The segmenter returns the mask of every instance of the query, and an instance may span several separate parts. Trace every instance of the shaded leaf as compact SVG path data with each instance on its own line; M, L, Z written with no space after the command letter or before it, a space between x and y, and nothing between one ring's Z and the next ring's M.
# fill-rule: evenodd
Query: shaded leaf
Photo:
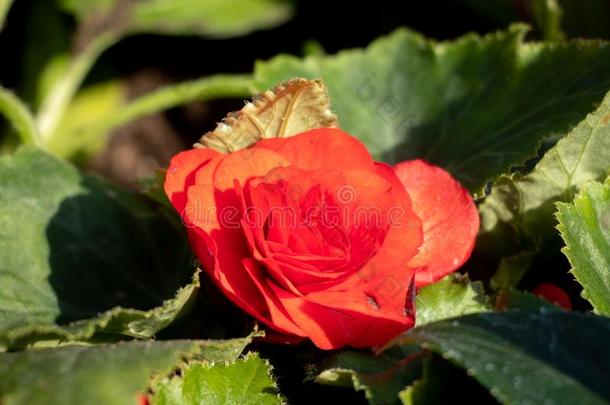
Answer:
M482 387L465 375L462 370L447 362L437 355L428 355L423 362L423 376L404 389L398 394L400 401L404 404L412 405L435 404L462 403L468 402L489 404L496 402L486 392L485 388Z
M184 359L197 359L218 362L231 361L237 358L249 342L249 338L223 341L165 341L131 342L109 345L87 346L67 346L58 348L31 350L0 355L0 400L7 405L16 405L23 404L66 405L87 403L98 404L135 404L138 395L146 391L149 379L157 375L165 375L176 369Z
M490 287L494 290L513 288L517 286L524 275L525 275L533 260L539 247L536 244L532 243L529 249L527 249L515 254L501 258L498 264L497 270L490 279L489 282Z
M146 313L142 312L163 305L164 301L173 297L179 288L188 284L193 273L188 246L184 236L156 210L134 196L94 178L83 176L73 167L34 148L22 148L15 155L0 159L0 286L0 342L15 341L30 333L38 335L52 329L54 336L74 333L83 336L83 330L102 327L113 333L149 336L180 312L196 289L195 284L182 291L178 298L160 309ZM91 325L75 324L60 332L53 326L96 317ZM140 311L115 310L98 318L99 314L119 306ZM143 322L149 326L135 327L133 321Z
M610 397L610 388L607 383L607 376L610 372L610 349L607 344L607 337L610 332L610 319L591 315L560 311L544 311L538 314L514 311L516 312L476 314L430 324L410 330L396 340L395 344L411 345L416 344L440 354L453 363L466 369L469 374L490 390L491 394L503 403L572 403L605 404Z
M476 247L477 252L489 257L499 257L515 254L516 249L531 250L533 245L553 239L556 234L554 227L556 221L553 215L556 201L570 201L581 186L590 181L604 179L610 170L610 94L608 94L596 111L590 114L544 155L531 172L525 175L502 176L494 182L491 193L479 207L481 218L481 228Z
M610 177L604 184L598 183L589 183L575 199L572 204L558 203L557 217L560 223L558 228L567 246L562 250L568 258L572 266L572 272L578 281L583 287L582 296L592 304L595 312L603 315L610 316Z
M164 301L161 306L146 311L116 307L90 319L75 321L65 325L42 323L34 323L15 326L0 330L0 352L9 349L23 348L29 346L52 346L62 344L66 342L84 342L96 338L101 334L103 338L113 340L112 335L117 335L128 336L139 338L149 338L164 329L183 316L196 298L199 288L199 272L195 273L192 283L178 290L175 298ZM118 340L119 336L113 337Z
M368 353L345 350L330 358L320 366L315 381L322 384L348 387L352 387L358 391L363 391L370 404L388 404L399 403L398 395L401 390L422 376L422 363L426 354L415 346L402 346L388 350L378 356Z

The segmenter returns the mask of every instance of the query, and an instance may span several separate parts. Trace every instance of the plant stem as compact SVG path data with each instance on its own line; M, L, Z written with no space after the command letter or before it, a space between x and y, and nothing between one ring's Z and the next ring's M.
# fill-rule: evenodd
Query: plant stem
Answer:
M100 55L116 41L116 34L109 32L99 36L92 40L84 50L73 58L64 76L53 85L43 101L36 120L38 128L40 132L42 141L47 144L53 135L58 124L66 109L93 65Z
M12 3L12 0L0 0L0 32L3 28L4 22Z
M27 106L17 97L10 91L0 86L0 112L5 116L17 133L23 143L40 145L40 137L38 131L31 113Z
M70 136L75 137L71 150L66 152L66 156L76 150L82 145L95 141L99 137L104 136L112 130L138 118L197 100L203 100L215 98L246 97L252 94L252 77L248 75L240 75L222 74L168 86L144 95L127 104L113 115L90 126L76 130Z

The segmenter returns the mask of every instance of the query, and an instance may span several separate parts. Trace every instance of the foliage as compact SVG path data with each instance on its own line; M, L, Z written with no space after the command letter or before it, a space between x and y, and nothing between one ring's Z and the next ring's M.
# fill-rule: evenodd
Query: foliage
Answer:
M19 2L0 0L0 37L20 38L21 50L2 65L19 71L1 77L0 94L0 267L0 404L134 403L145 400L152 404L297 402L304 397L322 401L354 394L370 403L442 403L461 399L507 403L607 403L610 398L607 377L610 373L610 320L610 51L607 1L561 0L509 1L456 0L438 3L471 16L467 30L495 31L436 41L398 23L382 31L374 24L361 24L346 39L305 43L305 56L281 53L270 58L283 42L290 18L305 19L308 40L323 32L327 10L285 0L227 1L211 0L76 1L68 0ZM416 157L445 168L465 185L477 200L481 226L474 253L462 271L416 292L416 325L381 348L323 353L304 342L281 349L267 341L284 341L272 331L240 338L253 322L221 298L193 259L181 220L170 209L162 188L164 171L147 180L144 194L128 190L86 173L118 128L170 108L183 114L187 105L199 112L199 102L246 98L275 87L297 77L319 79L329 90L332 110L310 111L306 101L294 108L289 97L264 121L250 119L248 107L227 119L252 120L253 125L290 121L283 111L298 110L295 127L321 122L338 125L361 140L377 159L391 164ZM125 72L111 64L123 45L130 51L143 38L183 49L206 49L206 65L191 70L204 75L174 74L166 85L135 96ZM535 283L551 280L569 292L576 310L567 312L529 293ZM228 55L252 53L268 59L233 68ZM344 14L333 20L333 32L344 23L349 30L350 19ZM368 45L358 33L375 28ZM314 8L316 19L304 13L308 6ZM436 13L430 25L443 26ZM350 47L327 54L322 45L335 49ZM154 63L166 67L162 54ZM224 47L221 56L208 51Z

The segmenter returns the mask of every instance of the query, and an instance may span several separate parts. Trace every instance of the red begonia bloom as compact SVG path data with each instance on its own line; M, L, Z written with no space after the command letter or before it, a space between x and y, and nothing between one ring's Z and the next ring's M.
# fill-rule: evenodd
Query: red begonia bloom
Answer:
M535 287L532 291L533 294L542 298L567 310L572 310L572 303L569 295L559 287L557 285L550 283L542 283Z
M336 349L344 346L367 347L381 345L414 324L414 289L431 283L456 270L470 255L479 226L478 213L469 193L444 170L420 160L408 161L393 167L374 161L362 143L338 129L322 128L286 138L264 139L245 149L227 155L205 148L181 152L173 158L165 179L165 191L187 227L191 244L203 267L226 296L245 311L280 333L309 338L321 349Z

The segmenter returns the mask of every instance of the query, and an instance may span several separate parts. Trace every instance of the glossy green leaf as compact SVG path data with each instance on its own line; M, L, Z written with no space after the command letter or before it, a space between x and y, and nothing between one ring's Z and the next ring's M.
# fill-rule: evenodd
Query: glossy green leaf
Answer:
M459 276L452 274L439 281L423 288L417 293L416 300L416 325L419 326L432 322L440 320L473 313L489 311L491 309L488 297L484 293L482 282L471 282L464 276Z
M146 0L135 2L125 2L117 0L97 0L84 2L77 0L57 0L60 6L66 11L76 16L80 21L87 23L94 19L116 23L109 27L123 34L132 33L155 33L187 35L201 35L217 37L228 37L246 34L254 30L274 26L286 21L292 14L292 2L285 0L239 0L230 2L219 0Z
M76 345L54 348L31 350L0 355L0 401L6 405L75 405L85 403L111 405L136 404L139 396L145 393L150 379L154 377L161 378L179 367L184 360L195 359L217 362L231 361L237 358L249 342L249 338L223 341L166 341L128 342L109 345L88 346Z
M537 313L516 312L476 314L430 324L410 330L399 338L394 344L412 345L416 344L438 353L451 362L466 369L469 374L490 390L491 394L503 403L556 403L605 404L610 398L610 388L606 382L610 371L610 349L607 344L607 337L610 332L610 319L592 315L561 311L545 311Z
M578 281L583 287L582 296L592 304L595 312L603 315L610 316L610 177L604 184L598 183L589 183L575 199L572 204L558 203L557 217L560 223L559 230L566 244L563 251L568 258L572 266L572 272Z
M188 246L183 235L156 210L135 196L94 178L83 176L75 168L36 149L30 147L21 149L14 155L0 159L0 286L0 343L13 342L32 343L27 334L42 335L49 329L61 334L54 326L96 317L87 327L81 323L67 327L68 334L83 335L82 329L97 328L133 336L150 336L176 316L196 290L196 285L189 286L173 301L151 312L143 312L163 305L165 300L173 298L179 288L188 284L193 273ZM112 309L117 307L139 310L133 311ZM110 310L109 314L97 315Z
M604 179L610 170L610 94L608 94L596 111L590 114L544 155L531 172L526 175L503 176L494 182L491 193L479 207L481 218L481 229L476 248L479 252L496 257L515 254L514 249L532 249L532 240L547 240L557 235L554 228L556 221L553 215L556 201L570 201L581 186L590 181Z
M312 78L321 77L328 87L333 107L344 130L362 139L376 157L388 162L396 162L407 159L424 158L447 169L472 190L479 190L486 180L496 176L533 155L543 137L567 131L591 110L593 104L599 103L610 86L610 45L598 42L573 42L558 44L522 42L525 31L522 26L514 26L508 31L484 36L468 35L452 42L435 43L404 29L377 40L365 49L344 51L334 56L311 56L303 59L284 55L255 65L256 91L263 91L281 81L297 76Z
M266 405L282 403L276 384L271 374L272 369L268 361L261 359L256 354L250 353L243 358L224 364L211 364L207 362L192 362L181 368L180 375L158 381L153 386L152 405L212 404L239 404Z

